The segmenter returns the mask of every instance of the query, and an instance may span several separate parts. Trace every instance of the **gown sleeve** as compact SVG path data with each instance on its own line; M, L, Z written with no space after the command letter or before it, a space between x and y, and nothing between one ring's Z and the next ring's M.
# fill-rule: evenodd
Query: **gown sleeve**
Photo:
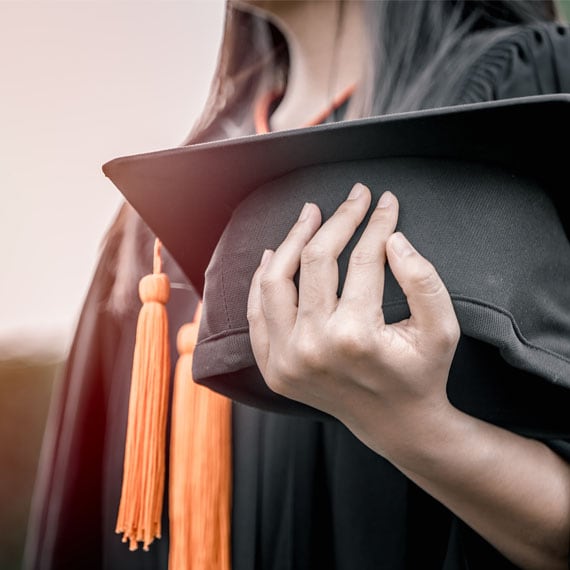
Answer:
M528 96L561 93L570 93L570 28L567 24L555 23L541 23L523 27L507 40L500 41L488 50L476 64L460 92L457 103L460 104ZM570 462L570 440L554 439L542 441L566 461Z
M478 61L459 93L457 104L465 104L493 100L538 95L561 93L570 93L570 26L566 24L549 22L530 25L521 28L511 37L494 45ZM570 439L546 439L542 442L570 464ZM570 570L570 556L567 566ZM567 419L570 423L570 412Z
M549 22L530 25L519 28L512 36L497 42L483 54L473 67L458 92L457 104L464 104L519 97L560 93L570 93L570 26Z
M112 269L116 256L116 247L109 241L103 249L84 302L73 340L62 375L57 379L48 416L36 480L26 542L24 567L28 570L73 567L78 564L87 569L102 567L101 553L102 485L101 471L107 409L104 386L105 375L115 359L121 327L104 307L113 283Z

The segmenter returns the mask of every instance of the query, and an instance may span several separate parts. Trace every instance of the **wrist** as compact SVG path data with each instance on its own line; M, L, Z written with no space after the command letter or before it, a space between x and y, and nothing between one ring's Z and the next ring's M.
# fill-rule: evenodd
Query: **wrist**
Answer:
M446 399L426 406L420 409L406 410L400 410L398 420L392 420L389 430L391 436L385 438L385 443L382 455L395 465L409 470L425 474L438 470L443 463L447 463L455 454L460 453L468 446L477 430L477 420L456 408Z

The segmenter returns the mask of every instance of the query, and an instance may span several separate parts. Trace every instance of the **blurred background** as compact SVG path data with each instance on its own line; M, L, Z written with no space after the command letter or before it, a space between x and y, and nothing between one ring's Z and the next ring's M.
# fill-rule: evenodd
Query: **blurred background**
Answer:
M223 23L224 0L113 0L26 0L0 1L0 234L2 271L0 275L0 570L20 569L25 532L43 431L52 392L68 350L79 312L97 260L99 245L120 203L120 193L102 173L101 165L113 157L175 146L182 142L203 106L216 61Z
M0 234L2 271L0 275L0 570L19 570L26 526L45 422L54 385L65 359L79 312L96 263L100 243L121 201L119 192L102 174L101 165L113 157L175 146L185 138L204 103L215 64L222 31L224 0L13 0L0 0ZM562 0L563 11L570 20L570 0Z

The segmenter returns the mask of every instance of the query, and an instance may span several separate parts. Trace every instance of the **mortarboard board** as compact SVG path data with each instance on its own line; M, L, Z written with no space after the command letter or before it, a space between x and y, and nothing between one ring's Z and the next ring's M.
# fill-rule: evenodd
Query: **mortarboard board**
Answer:
M326 220L358 180L369 186L375 198L389 188L400 200L399 227L424 256L433 262L449 289L463 333L447 384L451 401L468 413L521 432L541 436L570 436L570 273L569 216L563 205L567 150L553 134L564 130L570 116L570 95L545 95L381 116L186 146L115 158L102 166L104 172L157 235L203 298L202 318L193 366L195 380L239 401L270 410L326 419L323 413L273 393L262 380L250 347L246 309L249 282L264 249L278 246L307 200L318 204ZM405 298L388 270L383 304L388 323L408 316ZM350 252L359 235L359 230L338 260L341 288Z

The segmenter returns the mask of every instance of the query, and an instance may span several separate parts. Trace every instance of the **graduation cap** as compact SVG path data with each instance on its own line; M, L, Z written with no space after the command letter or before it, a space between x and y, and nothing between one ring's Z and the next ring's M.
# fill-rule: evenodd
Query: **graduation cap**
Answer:
M554 133L564 130L570 117L570 95L545 95L387 115L199 144L116 158L103 166L104 172L157 235L203 298L202 318L193 364L194 380L241 402L270 410L325 419L323 413L277 395L266 386L257 369L250 345L246 312L249 283L265 248L277 248L307 200L318 204L326 220L339 205L355 182L367 183L375 199L388 188L400 199L399 228L435 266L449 289L463 334L448 383L450 398L459 408L487 420L531 435L570 434L568 408L570 389L570 215L562 203L567 190L567 147L558 143ZM408 316L406 301L388 269L383 304L388 323ZM366 223L366 219L338 260L341 289L351 250Z
M307 201L316 203L327 220L357 181L370 187L374 203L385 189L393 191L400 203L398 227L438 271L449 290L462 331L447 385L450 401L465 412L524 435L541 438L570 437L570 213L565 206L568 148L557 143L556 131L565 131L570 117L570 95L545 95L372 117L173 148L115 158L103 165L103 170L164 245L201 296L199 330L191 330L193 354L184 366L191 368L192 385L210 387L202 393L220 394L258 408L330 421L326 414L271 392L261 376L251 349L246 311L250 282L264 249L278 247ZM386 322L394 322L409 316L407 301L387 266L383 306ZM365 219L339 258L339 294L342 288L350 253L366 224ZM210 430L223 429L226 443L230 438L226 401ZM154 277L161 302L167 302L161 278ZM135 523L131 523L130 541L139 540ZM220 535L208 550L219 553ZM214 498L227 488L226 483L210 493ZM160 273L160 263L155 261L155 272Z

